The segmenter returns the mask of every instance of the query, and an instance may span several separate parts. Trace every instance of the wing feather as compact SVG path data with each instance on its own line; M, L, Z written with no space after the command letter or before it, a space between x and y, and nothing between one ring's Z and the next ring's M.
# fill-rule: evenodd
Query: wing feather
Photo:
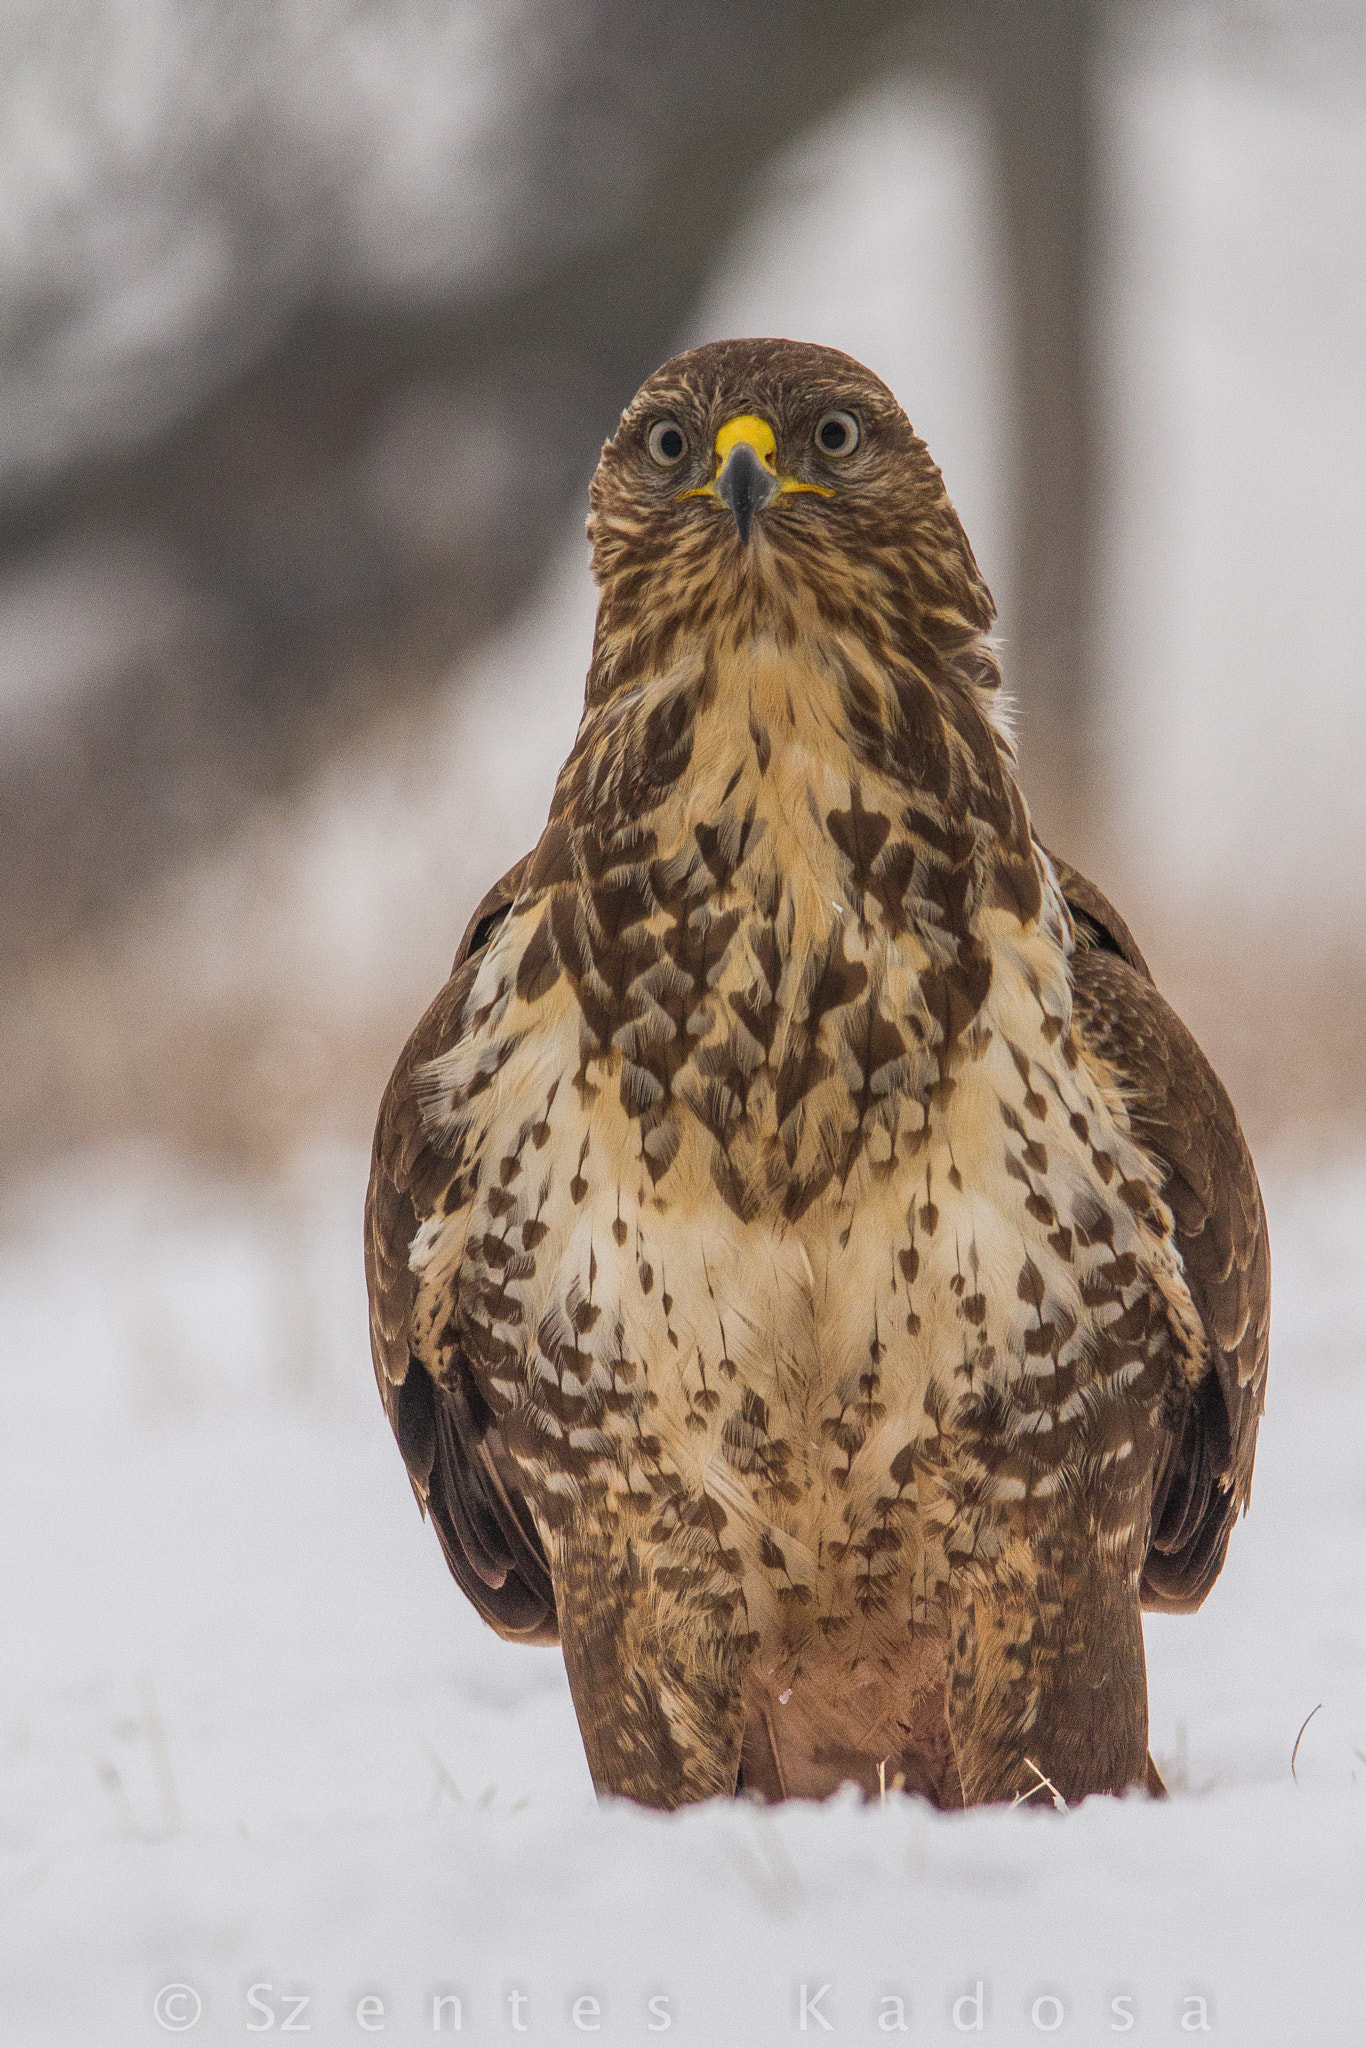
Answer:
M1182 1611L1198 1607L1221 1570L1232 1528L1249 1495L1268 1365L1270 1265L1267 1225L1255 1169L1232 1103L1191 1033L1161 996L1129 930L1097 887L1064 862L1050 856L1078 931L1073 959L1074 1023L1085 1044L1115 1071L1127 1100L1134 1135L1161 1163L1186 1278L1209 1339L1210 1367L1170 1426L1155 1496L1142 1596L1149 1607Z
M408 1254L423 1220L439 1208L450 1178L450 1163L431 1142L415 1082L419 1070L454 1044L479 956L514 903L527 862L523 859L489 891L472 916L455 958L450 979L406 1045L385 1093L376 1132L366 1210L365 1232L373 1359L379 1388L419 1505L430 1515L451 1572L468 1598L499 1633L525 1641L554 1643L558 1638L553 1591L540 1539L496 1426L463 1358L440 1384L412 1344L412 1321L417 1289Z

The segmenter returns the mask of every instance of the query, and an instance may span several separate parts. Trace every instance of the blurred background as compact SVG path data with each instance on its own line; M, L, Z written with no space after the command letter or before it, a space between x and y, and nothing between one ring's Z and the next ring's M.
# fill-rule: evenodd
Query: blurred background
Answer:
M1046 836L1115 891L1166 984L1224 1071L1257 1145L1355 1143L1366 1106L1366 701L1355 597L1366 526L1366 15L1335 0L737 0L236 0L1 0L0 53L0 1178L22 1214L31 1177L92 1148L199 1174L287 1177L309 1147L364 1144L388 1068L481 891L534 837L577 714L592 617L581 522L595 453L643 376L682 343L730 333L785 333L846 347L890 381L940 461L1001 607L1007 675L1019 698L1027 787Z
M429 1810L488 1800L499 1856L505 1810L574 1808L553 1923L601 1850L559 1656L500 1645L459 1599L414 1509L370 1383L359 1231L370 1135L384 1080L483 890L534 841L577 722L594 616L582 522L596 453L642 379L676 348L711 336L778 333L844 347L890 382L938 459L997 599L1030 799L1045 838L1107 887L1228 1083L1252 1138L1271 1206L1278 1292L1272 1387L1251 1518L1204 1613L1148 1626L1154 1749L1177 1795L1245 1788L1248 1838L1224 1834L1218 1893L1252 1963L1198 1966L1233 1990L1291 1967L1282 1919L1265 1949L1225 1875L1256 1884L1300 1721L1297 1779L1350 1790L1366 1763L1366 1276L1366 661L1358 616L1366 542L1366 13L1357 0L151 0L0 0L0 1642L0 1907L16 2041L146 2041L157 1973L308 1970L306 1932L344 1973L381 1928L417 1971L434 1907L417 1876L466 1866L421 1833ZM1156 1966L1171 1953L1168 1835L1143 1834ZM1316 1839L1302 1846L1322 1927L1353 1893ZM1020 1893L1007 1893L1021 1969L1036 1969ZM69 1960L72 1912L83 1924L79 2018ZM376 1854L419 1875L377 1889Z

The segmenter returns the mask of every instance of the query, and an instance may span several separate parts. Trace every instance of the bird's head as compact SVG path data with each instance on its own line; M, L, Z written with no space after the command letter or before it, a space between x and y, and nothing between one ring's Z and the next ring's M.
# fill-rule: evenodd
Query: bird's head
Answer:
M664 365L643 385L605 449L592 484L589 532L602 600L600 627L621 655L667 661L680 633L795 635L815 621L877 641L885 651L933 648L955 655L992 626L995 610L936 466L888 387L852 358L826 347L770 339L718 342L687 351Z

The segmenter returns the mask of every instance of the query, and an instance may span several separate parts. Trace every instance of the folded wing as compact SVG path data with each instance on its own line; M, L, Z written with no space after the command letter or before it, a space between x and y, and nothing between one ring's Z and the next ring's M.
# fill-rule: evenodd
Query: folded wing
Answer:
M483 1617L505 1637L545 1644L559 1641L554 1598L543 1548L502 1441L466 1361L457 1354L439 1380L413 1346L414 1281L408 1252L424 1219L439 1210L453 1173L423 1124L415 1082L416 1072L454 1044L480 955L512 907L526 862L522 860L493 888L478 906L457 953L450 979L405 1047L383 1099L375 1139L364 1226L372 1351L379 1389L418 1500L435 1527L451 1572Z
M1230 1099L1193 1037L1159 993L1128 928L1098 889L1066 863L1050 855L1077 928L1078 944L1072 960L1075 1027L1085 1044L1113 1069L1127 1099L1134 1135L1165 1167L1164 1195L1173 1215L1186 1277L1209 1340L1211 1367L1171 1422L1155 1492L1149 1548L1142 1585L1145 1606L1183 1612L1198 1607L1220 1572L1235 1519L1248 1500L1268 1364L1270 1265L1267 1225L1255 1169Z

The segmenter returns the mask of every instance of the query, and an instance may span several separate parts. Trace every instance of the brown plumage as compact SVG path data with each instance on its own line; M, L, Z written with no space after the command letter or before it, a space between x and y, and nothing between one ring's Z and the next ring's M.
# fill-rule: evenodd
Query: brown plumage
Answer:
M596 1784L662 1807L744 1787L769 1798L899 1782L945 1806L1030 1795L1044 1777L1068 1800L1149 1780L1140 1605L1195 1607L1217 1575L1249 1482L1266 1370L1269 1257L1257 1179L1229 1100L1105 898L1033 838L1000 713L990 598L934 465L886 387L846 356L793 343L740 341L690 351L656 373L629 408L594 477L590 529L601 602L583 721L539 844L478 906L447 984L402 1055L379 1116L366 1227L375 1370L413 1485L462 1588L501 1634L562 1645Z

